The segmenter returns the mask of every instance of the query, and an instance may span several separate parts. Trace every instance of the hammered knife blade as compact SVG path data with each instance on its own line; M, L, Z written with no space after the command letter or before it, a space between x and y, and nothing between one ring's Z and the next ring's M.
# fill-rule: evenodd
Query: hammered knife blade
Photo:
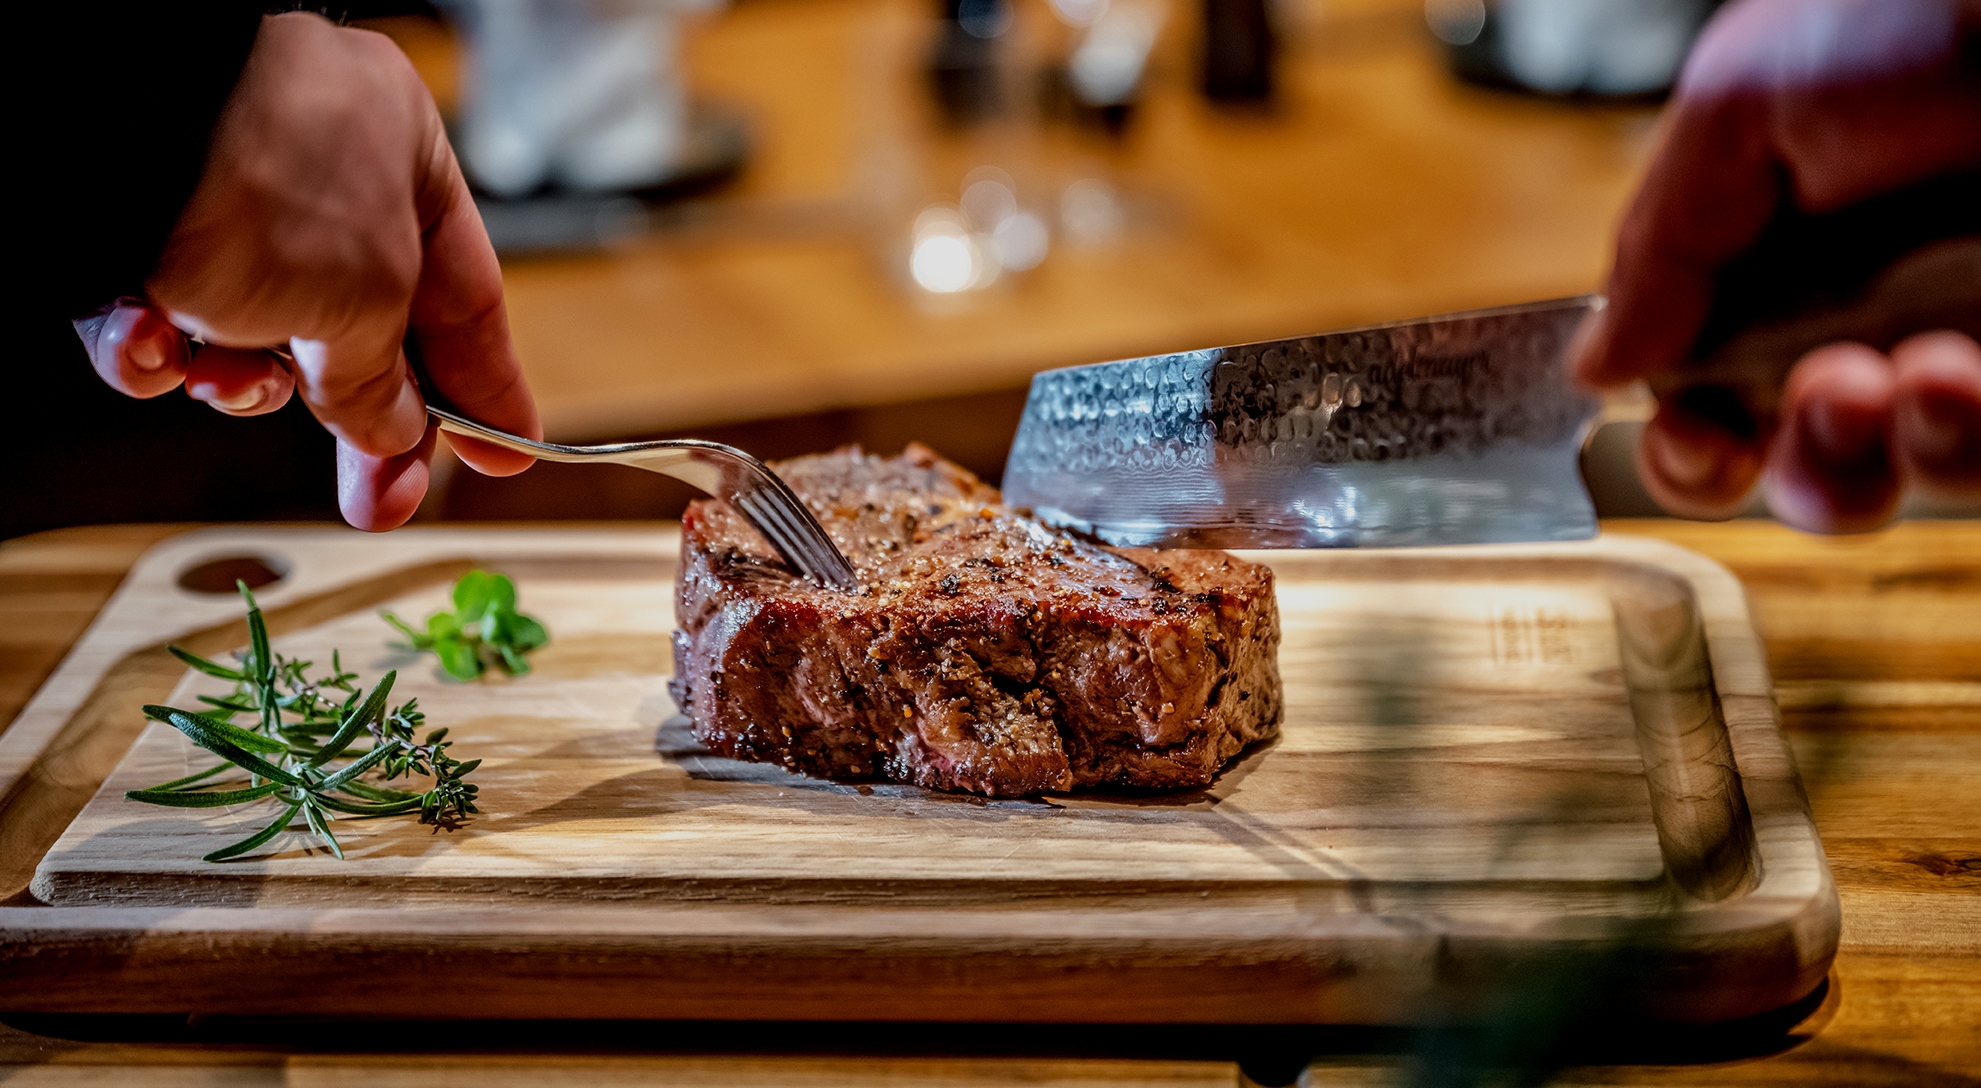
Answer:
M1563 354L1582 318L1603 304L1595 295L1269 341L1048 371L1036 375L1004 475L1004 498L1052 524L1076 528L1118 545L1265 548L1354 547L1573 540L1596 535L1596 514L1579 472L1580 446L1598 411L1598 399L1570 383Z

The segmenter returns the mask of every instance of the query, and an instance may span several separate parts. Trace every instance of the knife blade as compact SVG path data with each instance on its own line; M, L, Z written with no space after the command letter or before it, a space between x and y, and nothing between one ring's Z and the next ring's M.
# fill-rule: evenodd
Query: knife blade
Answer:
M1004 498L1046 521L1130 546L1277 548L1362 547L1573 540L1596 535L1595 511L1578 469L1580 449L1599 402L1568 379L1562 356L1582 318L1603 304L1595 295L1348 329L1311 336L1052 370L1036 375L1004 473Z

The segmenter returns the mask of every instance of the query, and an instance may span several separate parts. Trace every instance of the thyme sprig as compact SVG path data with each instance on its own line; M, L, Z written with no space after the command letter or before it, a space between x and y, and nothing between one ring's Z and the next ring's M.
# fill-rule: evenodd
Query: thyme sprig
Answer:
M148 717L172 726L223 761L198 773L125 795L131 800L171 807L208 808L270 800L281 809L273 821L245 839L205 855L205 861L219 861L253 851L290 827L297 817L341 860L343 851L329 824L339 816L384 817L418 812L421 823L447 825L476 813L477 786L465 780L481 760L458 761L448 754L447 729L432 730L422 742L414 739L426 720L415 700L388 707L397 672L389 672L367 691L333 651L330 672L312 677L313 663L285 657L272 651L264 618L248 586L236 582L248 609L249 649L230 667L173 646L171 652L194 669L235 683L228 696L198 696L207 709L198 712L151 704L142 708ZM403 790L386 784L418 776L433 780L425 790ZM236 715L252 716L252 728L232 724Z

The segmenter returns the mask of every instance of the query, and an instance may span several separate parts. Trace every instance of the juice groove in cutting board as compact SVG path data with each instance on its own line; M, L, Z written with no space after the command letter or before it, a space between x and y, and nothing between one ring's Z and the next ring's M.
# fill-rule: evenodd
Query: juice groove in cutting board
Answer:
M1667 545L1612 538L1581 545L1354 553L1258 553L1279 575L1287 717L1281 739L1247 753L1209 789L1179 794L1087 794L992 802L884 783L834 784L702 752L666 694L674 534L436 530L370 539L336 532L234 530L160 545L0 745L0 770L20 766L0 815L6 872L33 872L32 889L0 912L12 973L33 981L7 1004L78 1011L376 1011L392 977L475 980L478 1015L1400 1022L1474 1008L1504 975L1629 939L1656 946L1664 969L1633 982L1646 1013L1705 1021L1793 1002L1819 983L1836 943L1835 893L1789 761L1737 584L1712 564ZM121 794L207 765L175 731L141 723L135 705L219 689L159 661L156 647L187 632L209 651L239 638L233 600L192 601L169 576L201 556L257 551L281 557L294 573L265 592L280 651L326 662L332 646L367 679L388 669L481 768L484 814L451 833L405 821L342 821L343 863L289 835L252 860L213 865L198 857L246 833L250 813L169 811L125 802ZM554 635L528 678L458 685L390 643L377 607L421 618L469 560L510 573ZM229 962L252 954L293 967L280 986L241 985ZM167 990L117 984L171 976Z

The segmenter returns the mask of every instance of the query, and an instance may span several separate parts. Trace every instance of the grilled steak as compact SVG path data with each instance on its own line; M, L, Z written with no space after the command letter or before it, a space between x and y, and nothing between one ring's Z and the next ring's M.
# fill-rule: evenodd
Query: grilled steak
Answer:
M1103 785L1167 788L1205 785L1241 748L1277 733L1282 699L1276 665L1279 631L1270 570L1221 552L1117 549L1094 545L1001 506L999 492L924 447L910 446L900 457L880 458L853 448L781 462L773 467L809 505L856 568L863 587L857 595L824 589L791 573L739 514L718 499L695 502L685 513L672 690L702 743L720 754L833 778L888 778L934 788L1009 797Z

